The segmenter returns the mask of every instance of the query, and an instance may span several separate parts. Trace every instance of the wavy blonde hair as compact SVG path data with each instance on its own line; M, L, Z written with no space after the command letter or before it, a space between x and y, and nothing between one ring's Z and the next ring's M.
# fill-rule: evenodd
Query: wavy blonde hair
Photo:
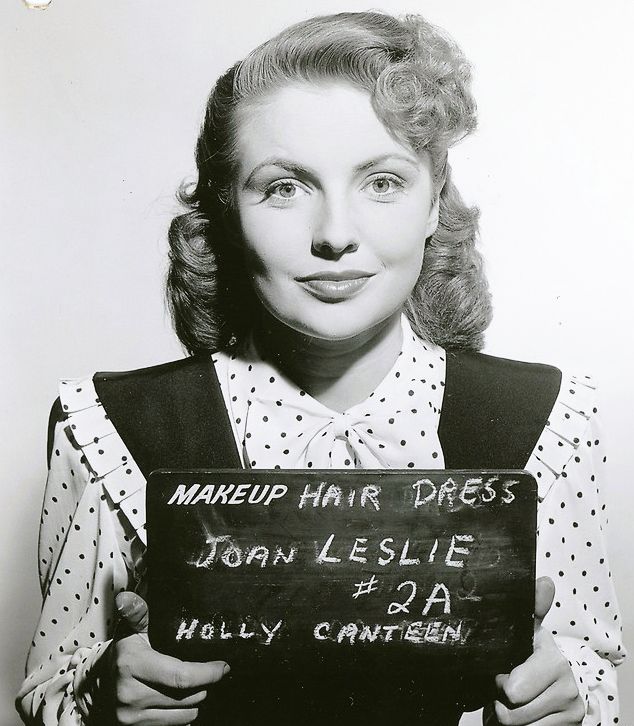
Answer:
M491 303L481 257L476 248L478 209L465 205L452 181L446 151L476 127L476 106L470 90L471 69L459 47L442 31L416 14L398 18L375 11L317 17L295 24L255 49L221 76L210 93L196 148L197 183L181 185L177 196L187 210L173 219L169 229L170 250L166 294L175 329L183 345L192 353L228 347L230 339L247 335L259 304L251 288L239 247L230 241L238 233L232 184L236 176L236 127L239 108L290 82L303 81L343 80L370 93L374 111L392 135L417 153L425 151L430 155L436 192L439 196L439 225L427 242L421 274L405 305L407 315L418 336L449 349L480 349L491 315Z

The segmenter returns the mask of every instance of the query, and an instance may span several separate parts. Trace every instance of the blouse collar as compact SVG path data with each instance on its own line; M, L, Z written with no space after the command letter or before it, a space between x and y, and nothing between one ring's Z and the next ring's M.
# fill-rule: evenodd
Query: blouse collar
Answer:
M237 443L246 467L271 469L280 468L442 468L444 463L437 431L444 389L445 367L444 350L417 338L404 315L400 318L403 333L401 351L389 372L367 399L341 413L330 409L302 390L271 363L261 358L252 344L245 347L244 351L230 355L216 352L214 360Z

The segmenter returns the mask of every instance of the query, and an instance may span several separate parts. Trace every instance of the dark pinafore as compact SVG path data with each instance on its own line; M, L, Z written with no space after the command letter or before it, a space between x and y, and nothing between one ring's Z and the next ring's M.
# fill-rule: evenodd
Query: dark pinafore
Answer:
M357 683L340 683L333 677L330 682L307 683L298 672L294 680L277 683L275 673L263 674L262 683L245 686L238 679L226 678L213 690L196 723L224 726L338 724L424 724L428 726L451 726L457 724L462 712L492 699L491 683L474 674L468 683L449 682L440 675L430 679L429 686L422 695L408 686L409 675L405 669L401 672L386 672L380 682L370 682L361 675ZM98 373L93 377L98 396L117 430L146 478L153 469L242 468L224 401L210 356L196 356L179 361L127 373ZM549 366L511 361L478 353L447 353L446 383L439 433L447 469L523 469L540 435L559 392L561 372ZM111 723L97 715L90 723ZM55 422L62 410L56 406Z

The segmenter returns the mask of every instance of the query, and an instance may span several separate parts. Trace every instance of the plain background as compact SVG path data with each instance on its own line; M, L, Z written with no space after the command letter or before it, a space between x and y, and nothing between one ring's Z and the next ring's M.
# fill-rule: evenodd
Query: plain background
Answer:
M2 505L0 509L0 579L3 597L0 620L0 724L17 724L12 704L39 607L36 562L37 527L45 472L45 427L58 378L154 364L182 355L164 313L161 285L165 267L165 230L175 207L172 195L178 181L193 172L193 148L204 100L215 77L257 43L291 22L326 11L369 9L366 2L272 0L258 5L247 0L55 0L46 11L28 10L20 0L3 0L0 16L0 149L1 261L0 268ZM487 339L487 351L505 356L553 363L599 379L610 448L611 558L625 620L626 643L634 644L634 578L630 576L632 503L631 448L633 397L632 370L633 159L632 98L634 7L630 1L524 0L385 0L373 7L394 12L418 11L445 28L459 41L474 65L481 124L476 135L455 149L451 158L462 194L482 208L482 238L495 304L495 319ZM622 723L634 723L633 666L628 662L621 670Z

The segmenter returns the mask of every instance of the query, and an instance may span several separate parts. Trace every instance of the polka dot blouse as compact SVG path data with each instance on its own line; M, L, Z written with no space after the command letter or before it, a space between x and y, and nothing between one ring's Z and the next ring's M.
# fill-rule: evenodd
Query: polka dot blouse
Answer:
M252 345L238 356L215 355L213 359L244 467L273 469L278 468L442 468L444 464L437 432L443 395L445 367L444 350L418 340L404 317L402 323L403 342L400 354L386 377L366 400L342 413L334 412L301 390L270 363L261 360Z
M91 378L61 381L60 396L66 419L57 425L42 513L39 547L39 571L44 603L27 661L27 676L18 695L18 705L26 722L62 726L85 724L98 687L95 666L113 636L115 594L123 590L145 591L145 480L97 398ZM546 426L525 468L537 478L539 499L537 555L537 576L550 575L556 586L555 601L544 622L570 664L586 708L585 726L618 724L618 705L615 668L624 658L620 618L602 533L607 520L601 491L606 459L598 426L595 389L591 379L563 375L561 389ZM403 322L403 348L391 371L366 400L342 413L332 411L301 390L250 349L237 356L214 354L214 361L244 466L262 468L443 468L444 462L437 432L443 396L445 371L444 351L419 340Z

